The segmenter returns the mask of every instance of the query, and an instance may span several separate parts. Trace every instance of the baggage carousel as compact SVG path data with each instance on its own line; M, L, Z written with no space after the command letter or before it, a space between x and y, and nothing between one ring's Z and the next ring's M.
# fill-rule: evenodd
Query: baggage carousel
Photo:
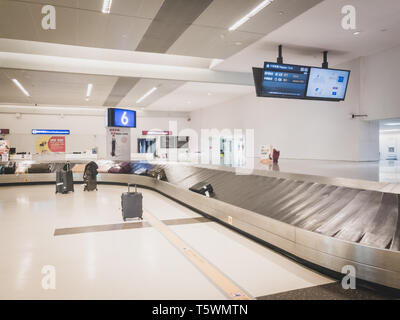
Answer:
M157 164L165 171L168 181L162 181L142 175L100 173L98 177L99 183L115 184L134 184L155 190L245 234L259 240L294 259L323 271L339 275L345 266L355 266L357 278L370 283L400 290L400 220L399 216L400 198L400 187L395 185L345 179L331 178L255 170L250 174L237 174L234 169L180 164ZM0 175L0 185L11 185L45 183L55 183L55 173L38 174ZM211 198L189 191L190 187L202 181L210 183L215 191ZM74 173L75 182L82 182L82 173Z

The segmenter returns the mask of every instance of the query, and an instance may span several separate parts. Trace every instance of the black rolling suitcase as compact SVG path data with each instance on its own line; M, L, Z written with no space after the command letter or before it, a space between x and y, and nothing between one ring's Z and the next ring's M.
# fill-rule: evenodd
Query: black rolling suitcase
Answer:
M135 188L135 192L130 192L130 186L128 183L128 192L126 192L121 195L121 199L122 215L124 221L129 218L137 218L142 219L143 211L142 206L142 202L143 198L142 193L137 192L136 185Z
M70 168L70 165L67 163L64 168L67 170L58 170L56 174L56 193L61 193L65 194L69 192L70 191L74 192L73 178L73 174Z
M206 196L208 197L212 197L214 195L214 191L212 185L206 182L200 182L196 184L189 188L189 190Z

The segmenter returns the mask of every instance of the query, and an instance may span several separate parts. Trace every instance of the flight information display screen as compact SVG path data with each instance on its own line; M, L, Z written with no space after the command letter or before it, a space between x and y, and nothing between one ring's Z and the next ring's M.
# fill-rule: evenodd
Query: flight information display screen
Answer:
M346 94L350 71L345 70L327 69L311 67L309 78L307 91L306 96L307 98L316 99L325 99L340 100L344 100Z
M299 98L304 98L307 86L307 82L310 70L311 67L295 65L281 64L266 62L265 61L264 66L261 96Z

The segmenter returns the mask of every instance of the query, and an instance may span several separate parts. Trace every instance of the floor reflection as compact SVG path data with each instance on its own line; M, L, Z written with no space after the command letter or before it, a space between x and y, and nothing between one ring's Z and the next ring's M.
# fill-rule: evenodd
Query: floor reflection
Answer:
M272 171L279 171L283 172L314 175L330 177L337 177L391 183L400 183L400 161L389 160L385 160L373 162L332 161L324 160L308 160L286 159L280 159L278 164L275 164L268 161L264 161L260 158L253 158L251 159L246 159L245 165L249 169L249 163L253 163L254 169ZM228 165L231 167L242 167L239 165ZM222 163L221 166L227 166Z

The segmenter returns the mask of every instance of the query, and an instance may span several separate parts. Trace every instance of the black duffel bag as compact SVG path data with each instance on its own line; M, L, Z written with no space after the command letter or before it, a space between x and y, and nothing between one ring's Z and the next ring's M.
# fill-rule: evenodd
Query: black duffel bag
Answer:
M48 164L32 164L31 167L28 168L28 173L50 173L50 165Z
M14 162L8 162L4 167L4 174L14 174L16 170L16 163Z
M161 167L157 167L157 166L149 170L147 170L146 175L155 179L164 181L168 181L167 178L166 174L163 168Z

